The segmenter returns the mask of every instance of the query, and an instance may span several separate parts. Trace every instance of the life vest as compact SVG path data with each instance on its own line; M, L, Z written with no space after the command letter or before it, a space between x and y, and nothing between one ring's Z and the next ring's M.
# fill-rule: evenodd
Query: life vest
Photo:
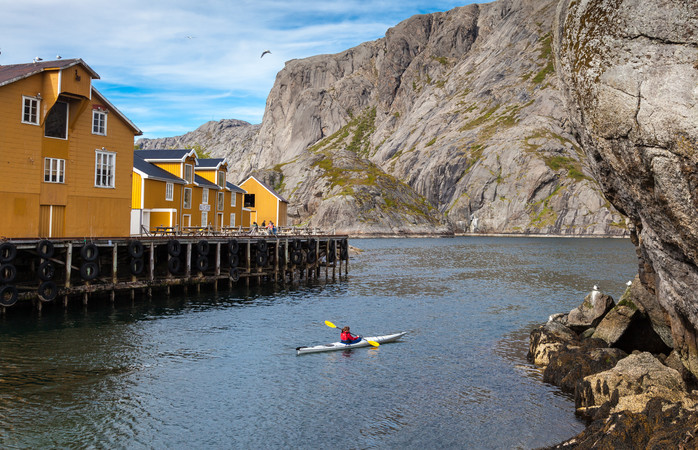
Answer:
M340 336L342 343L351 343L359 340L359 338L358 337L354 337L350 332L342 332Z

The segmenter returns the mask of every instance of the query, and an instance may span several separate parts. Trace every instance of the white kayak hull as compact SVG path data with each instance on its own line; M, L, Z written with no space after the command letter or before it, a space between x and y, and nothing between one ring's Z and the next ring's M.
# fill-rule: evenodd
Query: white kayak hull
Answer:
M369 341L374 341L380 344L393 342L404 336L407 332L398 333L387 335L371 337L365 337L359 342L352 344L345 344L338 342L309 347L296 347L297 355L309 353L324 352L330 351L345 350L362 347L370 346Z

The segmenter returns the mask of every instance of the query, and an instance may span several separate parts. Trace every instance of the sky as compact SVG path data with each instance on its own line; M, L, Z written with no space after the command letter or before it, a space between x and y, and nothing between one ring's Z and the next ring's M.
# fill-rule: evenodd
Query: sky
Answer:
M28 63L38 56L47 61L57 58L81 58L101 76L93 85L143 131L143 138L177 136L193 130L210 120L239 119L255 124L262 121L266 99L277 74L287 61L320 54L337 53L362 43L383 37L389 28L414 15L447 10L474 2L470 0L347 0L341 1L289 0L0 0L0 65ZM266 49L272 53L260 57Z

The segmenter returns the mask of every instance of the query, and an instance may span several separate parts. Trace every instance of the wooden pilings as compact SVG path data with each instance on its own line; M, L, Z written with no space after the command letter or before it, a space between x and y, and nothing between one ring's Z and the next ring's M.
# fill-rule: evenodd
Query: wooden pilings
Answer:
M348 241L346 236L312 236L182 236L155 238L87 239L32 239L0 241L0 308L4 309L18 303L33 302L40 308L41 304L61 300L66 307L70 298L79 298L86 306L91 295L105 293L114 301L117 292L128 292L133 300L137 289L152 299L153 289L163 288L169 296L172 286L182 286L186 294L188 286L195 286L198 292L203 284L211 285L215 291L219 288L219 282L227 280L230 288L244 280L244 286L250 287L250 282L283 284L317 280L324 274L325 280L336 279L336 275L348 275Z

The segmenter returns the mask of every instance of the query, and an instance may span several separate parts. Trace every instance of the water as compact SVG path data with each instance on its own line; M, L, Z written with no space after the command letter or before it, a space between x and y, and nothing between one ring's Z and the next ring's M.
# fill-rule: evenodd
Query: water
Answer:
M583 430L583 424L574 417L573 399L541 381L541 372L526 361L529 331L553 313L570 311L596 283L617 300L637 270L634 248L628 240L493 238L458 238L452 239L352 240L352 244L366 251L351 259L349 279L276 291L266 288L208 293L182 298L129 301L52 311L40 317L11 315L0 323L0 448L88 447L111 448L530 448L557 443ZM374 348L296 356L294 347L338 341L339 331L324 326L325 319L367 335L409 331L403 341Z

